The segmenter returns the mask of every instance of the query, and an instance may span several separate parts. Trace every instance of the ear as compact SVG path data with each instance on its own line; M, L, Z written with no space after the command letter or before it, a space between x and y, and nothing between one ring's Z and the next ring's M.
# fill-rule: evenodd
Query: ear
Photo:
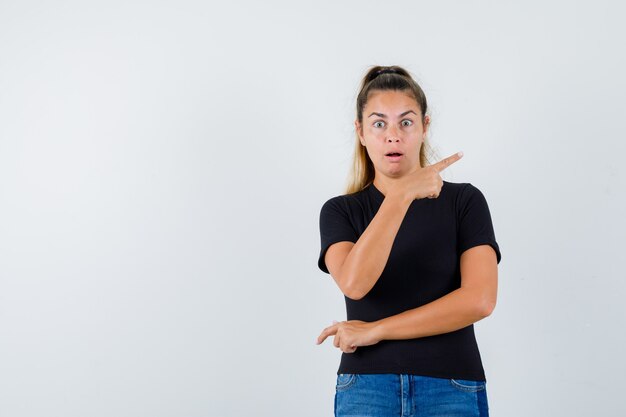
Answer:
M423 121L424 136L427 132L430 126L430 117L429 115L425 115Z
M355 120L354 125L355 123L355 129L356 131L362 146L365 146L365 141L363 137L362 127L358 120Z

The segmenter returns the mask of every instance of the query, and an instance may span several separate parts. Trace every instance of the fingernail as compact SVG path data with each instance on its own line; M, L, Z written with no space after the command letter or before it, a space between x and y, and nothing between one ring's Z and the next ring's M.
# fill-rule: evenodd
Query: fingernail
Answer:
M461 151L462 152L458 152L458 156L462 157L463 156L463 152Z

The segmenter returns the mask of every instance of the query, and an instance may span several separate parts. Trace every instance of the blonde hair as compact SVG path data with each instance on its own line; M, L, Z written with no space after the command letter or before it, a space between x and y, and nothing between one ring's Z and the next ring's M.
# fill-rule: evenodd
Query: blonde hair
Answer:
M423 123L427 112L427 102L424 92L408 72L404 68L397 66L372 66L362 80L356 103L356 113L357 119L362 125L363 119L363 110L372 91L398 90L411 94L415 99L420 108ZM372 162L367 153L366 147L362 145L356 132L356 139L351 170L350 170L345 194L351 194L360 191L374 181L375 170ZM427 155L433 153L425 137L424 139L419 155L421 168L429 164Z

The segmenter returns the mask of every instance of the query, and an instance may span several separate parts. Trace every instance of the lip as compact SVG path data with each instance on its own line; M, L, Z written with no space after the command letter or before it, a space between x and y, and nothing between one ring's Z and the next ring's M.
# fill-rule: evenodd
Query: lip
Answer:
M404 155L395 156L391 156L385 155L385 157L388 161L393 162L397 162L401 160L401 159Z

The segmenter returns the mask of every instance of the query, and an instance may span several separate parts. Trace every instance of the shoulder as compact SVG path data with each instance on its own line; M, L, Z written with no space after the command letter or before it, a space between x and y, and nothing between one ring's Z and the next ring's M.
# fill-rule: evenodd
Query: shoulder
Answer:
M454 193L467 192L472 192L479 191L478 188L471 183L460 183L445 181L444 179L443 183L445 188Z
M469 183L460 183L445 181L443 181L442 193L446 192L445 194L449 200L458 203L459 198L469 193L474 192L470 188L474 186Z
M444 179L442 189L446 189L446 191L456 194L460 192L460 190L471 184L467 183L460 183L445 181Z
M325 201L322 207L321 211L323 212L331 210L332 211L341 210L345 212L349 212L362 207L363 190L352 194L346 194L334 196Z
M447 198L450 203L454 205L457 214L465 213L469 210L480 208L488 211L488 205L486 197L478 187L471 183L454 183L445 181L442 190L447 188Z
M460 199L466 200L478 196L484 198L482 191L472 183L461 183L449 182L444 180L444 185L442 189L446 189L446 192L450 194L454 198L457 200Z

